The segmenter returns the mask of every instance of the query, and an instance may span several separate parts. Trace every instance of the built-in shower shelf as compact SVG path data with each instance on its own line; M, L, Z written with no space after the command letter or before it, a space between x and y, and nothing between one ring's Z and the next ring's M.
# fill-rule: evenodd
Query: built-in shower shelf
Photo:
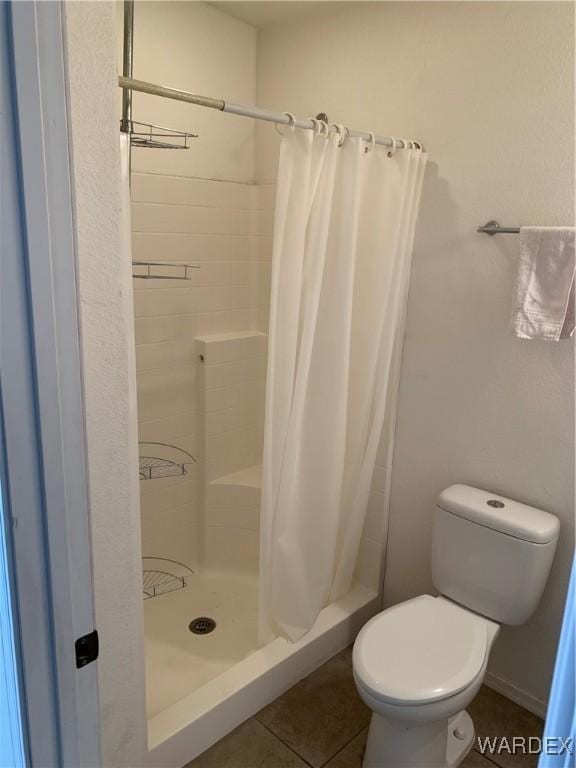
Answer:
M216 478L215 480L211 481L210 485L233 485L257 489L261 489L262 485L262 464L247 467L230 474Z
M143 600L149 599L181 589L185 588L188 584L187 579L194 574L193 570L182 563L170 559L145 557L142 561L143 563Z
M186 451L173 445L161 443L152 443L140 442L139 447L139 475L141 480L150 480L188 475L188 467L197 460Z

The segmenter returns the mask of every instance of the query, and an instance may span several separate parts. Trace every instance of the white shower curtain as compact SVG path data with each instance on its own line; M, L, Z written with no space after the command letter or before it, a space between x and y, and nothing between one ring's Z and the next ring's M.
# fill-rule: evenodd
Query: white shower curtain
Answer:
M279 634L294 640L311 628L320 610L349 590L357 557L377 449L394 380L395 343L403 321L413 239L426 155L418 149L398 149L391 158L383 146L367 149L362 139L346 139L340 148L337 134L321 135L308 130L286 129L281 143L275 215L261 517L260 596L260 624L262 641Z

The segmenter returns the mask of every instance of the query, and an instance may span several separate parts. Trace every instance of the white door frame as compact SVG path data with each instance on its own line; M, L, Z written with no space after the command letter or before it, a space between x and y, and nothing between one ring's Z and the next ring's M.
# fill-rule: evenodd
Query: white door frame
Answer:
M23 693L29 764L33 766L68 766L76 768L99 765L98 691L96 662L78 668L82 647L76 642L87 635L94 641L94 611L80 338L77 298L74 214L71 178L62 7L59 1L2 2L0 31L10 66L7 76L15 113L2 150L2 184L7 185L11 216L3 227L0 311L1 397L3 438L0 453L5 488L12 520L12 544L21 648Z

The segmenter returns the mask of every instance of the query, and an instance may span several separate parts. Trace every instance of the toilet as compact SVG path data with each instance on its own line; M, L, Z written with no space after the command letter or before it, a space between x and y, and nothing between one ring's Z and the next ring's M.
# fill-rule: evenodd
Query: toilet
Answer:
M484 680L491 648L498 635L500 624L518 625L527 621L536 609L546 583L555 552L559 529L558 518L546 512L460 483L441 492L435 507L431 561L433 582L440 596L423 595L391 607L371 619L361 630L354 645L353 660L354 679L361 699L373 711L362 768L453 768L460 764L474 744L474 725L466 710Z

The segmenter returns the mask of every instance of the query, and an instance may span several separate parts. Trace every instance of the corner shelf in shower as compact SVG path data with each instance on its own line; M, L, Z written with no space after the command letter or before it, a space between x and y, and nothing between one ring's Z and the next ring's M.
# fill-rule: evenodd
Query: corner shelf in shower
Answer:
M182 563L166 558L142 557L143 571L143 600L149 599L187 587L187 578L193 575L194 571Z
M187 467L196 462L196 458L183 449L169 444L153 442L139 442L139 476L141 480L150 480L188 475Z
M183 263L143 261L133 261L132 264L133 271L131 276L135 279L176 280L192 280L192 270L199 269L200 265Z

